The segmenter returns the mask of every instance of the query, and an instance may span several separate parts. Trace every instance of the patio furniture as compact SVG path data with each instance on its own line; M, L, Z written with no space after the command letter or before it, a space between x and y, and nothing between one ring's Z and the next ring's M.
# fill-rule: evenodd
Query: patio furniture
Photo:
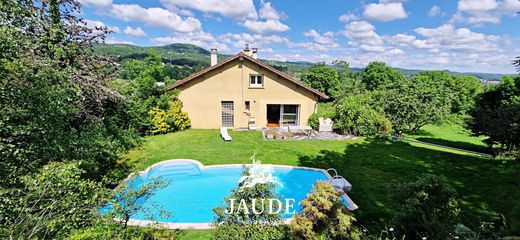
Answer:
M324 118L319 118L319 132L332 132L333 130L333 122L330 118L322 119Z
M221 129L220 127L220 132L221 136L224 140L226 142L233 140L232 139L229 135L226 127L222 127Z
M344 193L348 192L352 190L352 185L343 177L337 174L337 172L334 168L330 168L326 170L327 172L332 171L334 172L334 176L333 174L332 179L329 180L329 183L340 193Z

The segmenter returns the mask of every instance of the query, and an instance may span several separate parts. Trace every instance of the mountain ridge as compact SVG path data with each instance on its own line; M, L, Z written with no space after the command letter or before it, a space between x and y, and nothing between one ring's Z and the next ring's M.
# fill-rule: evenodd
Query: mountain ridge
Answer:
M94 46L95 53L100 54L105 54L114 57L118 62L122 62L128 59L142 59L149 55L150 50L154 50L162 59L164 63L169 63L173 65L193 67L199 66L208 67L210 63L209 56L210 52L204 48L191 44L175 43L162 46L147 46L145 47L128 44L99 44ZM261 59L265 62L279 70L298 78L309 68L317 63L302 61L287 61L267 60ZM455 76L474 76L485 82L489 81L493 82L498 81L504 76L509 74L469 72L461 72L446 70L440 70ZM430 71L430 70L394 68L406 76L412 76L424 71ZM223 59L230 56L229 54L219 54L219 60ZM363 71L364 68L356 67L352 67L352 70L358 72Z

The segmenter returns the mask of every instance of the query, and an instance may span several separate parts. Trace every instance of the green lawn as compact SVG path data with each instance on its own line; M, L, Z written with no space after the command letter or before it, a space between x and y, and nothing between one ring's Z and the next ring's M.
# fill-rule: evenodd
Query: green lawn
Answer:
M503 213L511 229L520 229L520 192L518 188L520 184L520 167L517 162L503 163L488 159L422 145L378 140L361 139L356 141L265 141L259 132L229 132L234 141L227 143L221 141L218 130L189 130L178 133L147 137L143 146L130 152L123 157L123 161L132 165L136 169L141 170L157 162L168 159L185 158L199 160L204 164L249 163L249 159L256 151L258 159L265 163L293 165L326 168L334 167L353 184L353 190L349 195L359 207L355 214L360 223L369 228L376 230L388 225L393 211L400 207L391 200L390 196L392 192L391 183L395 181L410 181L425 173L444 175L457 190L464 204L462 221L468 225L478 225L480 221L489 220ZM198 236L207 236L208 231L193 231L191 238Z
M414 134L412 135L405 135L405 137L414 139L426 142L438 144L453 147L484 153L490 153L490 151L482 141L487 137L477 137L471 136L469 131L465 129L460 125L454 124L444 124L442 125L430 124L423 127Z

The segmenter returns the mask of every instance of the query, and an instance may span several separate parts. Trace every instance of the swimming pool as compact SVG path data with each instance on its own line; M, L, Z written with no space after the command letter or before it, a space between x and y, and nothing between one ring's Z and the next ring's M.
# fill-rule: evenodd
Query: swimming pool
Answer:
M173 213L170 217L161 217L156 209L151 208L152 213L158 222L173 223L211 223L214 219L213 208L225 204L224 199L229 195L231 190L237 187L237 182L241 176L242 170L242 165L225 165L203 166L200 162L192 160L169 160L154 165L141 173L139 177L131 181L132 187L137 187L148 179L158 177L171 182L167 187L159 190L152 196L144 201L145 205L152 201L161 206L163 210ZM296 167L274 165L274 176L279 179L283 186L276 185L276 193L282 195L282 198L295 198L295 209L298 213L301 208L299 204L312 189L312 185L318 181L328 180L330 176L324 170ZM349 209L355 206L345 194L344 202ZM147 220L141 213L131 217L134 220ZM100 213L105 213L109 210L108 206L101 209ZM285 213L284 218L290 218L293 216Z

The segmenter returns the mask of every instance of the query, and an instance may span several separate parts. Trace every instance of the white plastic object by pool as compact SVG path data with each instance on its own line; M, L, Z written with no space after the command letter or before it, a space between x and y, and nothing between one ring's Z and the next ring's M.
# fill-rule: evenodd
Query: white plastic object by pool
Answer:
M229 142L227 141L232 141L232 139L229 135L227 130L229 130L225 127L221 127L223 128L220 128L220 132L221 136L224 140L224 141Z
M173 213L170 218L155 217L161 227L168 229L209 229L214 218L212 209L225 203L223 199L228 196L231 190L236 188L242 172L244 164L233 164L205 166L198 161L187 159L176 159L159 162L140 172L136 178L129 182L132 186L137 187L151 178L160 177L173 181L167 187L160 189L149 199L144 199L142 204L149 205L151 201L161 206L163 210ZM295 211L300 212L302 208L299 204L312 189L312 185L318 181L329 181L334 178L324 169L278 165L267 165L266 168L252 168L260 174L269 174L283 185L276 184L275 192L287 199L295 199ZM132 215L129 225L136 226L148 226L153 223L141 214ZM350 211L358 208L356 204L344 193L341 200ZM292 218L292 214L282 214L288 224ZM99 210L104 214L110 211L110 206L106 206ZM248 164L244 165L251 168L254 164ZM125 181L132 179L131 174Z
M352 185L342 176L338 175L337 171L333 168L330 168L326 170L327 172L332 171L334 172L334 176L329 181L329 182L337 191L341 193L345 193L351 191L352 189Z

